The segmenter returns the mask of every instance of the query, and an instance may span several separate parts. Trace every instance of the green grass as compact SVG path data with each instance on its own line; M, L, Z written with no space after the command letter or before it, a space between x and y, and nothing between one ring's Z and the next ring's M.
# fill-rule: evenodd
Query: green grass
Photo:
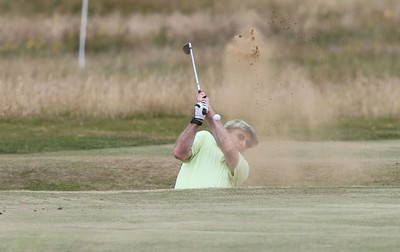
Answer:
M207 0L189 2L185 0L152 1L146 0L115 0L111 2L107 0L97 0L95 1L89 1L89 15L95 15L93 14L103 15L115 12L127 15L138 12L143 13L166 12L168 13L176 11L180 11L185 13L212 8L213 4L213 1ZM79 15L82 7L82 0L57 1L51 0L36 0L27 2L20 0L9 1L5 0L0 0L0 13L12 13L22 15L50 15L55 12L73 15Z
M342 140L375 140L396 139L400 139L400 119L386 118L353 118L355 119L340 120L338 131L339 130Z
M340 119L337 121L322 125L315 128L307 128L302 125L292 126L291 130L279 133L283 135L295 140L303 140L307 141L311 140L328 141L360 141L400 139L400 119L392 118L349 118L345 119Z
M20 119L0 119L0 154L20 154L61 151L66 150L79 150L123 147L168 144L174 143L176 139L187 124L190 117L185 115L177 116L160 115L156 116L145 116L140 115L123 118L80 118L65 116L46 118ZM387 118L373 119L364 119L346 119L315 129L310 129L300 126L293 127L289 132L281 133L286 137L296 140L344 140L348 141L361 140L375 140L400 139L400 120ZM259 131L260 137L268 139L267 132Z
M175 142L177 136L184 127L187 120L186 116L156 116L148 117L139 115L125 118L80 118L62 117L64 116L42 119L38 118L30 119L0 119L0 153L27 153L46 152L66 150L75 150L119 147L136 146L171 143Z
M0 251L7 251L166 251L308 251L398 251L400 244L400 191L399 187L385 188L266 188L215 190L149 191L143 192L59 193L41 192L0 192Z

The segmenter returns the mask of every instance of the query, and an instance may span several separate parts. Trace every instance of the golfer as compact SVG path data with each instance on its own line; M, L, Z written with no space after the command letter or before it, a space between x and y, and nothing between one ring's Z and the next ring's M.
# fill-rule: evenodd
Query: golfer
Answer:
M205 93L202 92L197 95L197 101L194 111L194 116L190 123L183 131L178 138L174 150L174 154L175 158L183 162L175 184L175 189L202 188L224 188L239 187L247 179L249 172L249 165L242 155L245 150L258 144L258 139L254 130L251 126L242 120L237 119L228 122L224 125L218 120L213 120L214 112L210 104L209 99ZM199 131L199 128L206 119L211 129L211 133L205 130Z

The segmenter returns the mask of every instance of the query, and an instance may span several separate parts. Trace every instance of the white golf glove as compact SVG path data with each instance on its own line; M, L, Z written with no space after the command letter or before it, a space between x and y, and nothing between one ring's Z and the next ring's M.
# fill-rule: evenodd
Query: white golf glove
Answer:
M201 126L207 113L208 113L208 105L204 100L203 102L199 102L195 104L194 112L194 116L191 122L192 123L194 123L200 126Z

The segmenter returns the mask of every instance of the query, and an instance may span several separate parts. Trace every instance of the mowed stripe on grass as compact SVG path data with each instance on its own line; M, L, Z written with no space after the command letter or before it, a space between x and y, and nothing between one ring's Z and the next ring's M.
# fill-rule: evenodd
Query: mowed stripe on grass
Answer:
M400 187L368 187L340 188L333 188L253 188L231 189L177 190L94 192L46 192L4 191L0 192L0 251L178 251L397 251L400 245Z

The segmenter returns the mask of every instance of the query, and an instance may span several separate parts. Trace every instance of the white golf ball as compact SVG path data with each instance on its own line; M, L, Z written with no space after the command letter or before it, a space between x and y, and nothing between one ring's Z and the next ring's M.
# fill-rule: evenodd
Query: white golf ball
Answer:
M213 120L218 121L222 118L221 117L219 114L214 114L213 119Z

